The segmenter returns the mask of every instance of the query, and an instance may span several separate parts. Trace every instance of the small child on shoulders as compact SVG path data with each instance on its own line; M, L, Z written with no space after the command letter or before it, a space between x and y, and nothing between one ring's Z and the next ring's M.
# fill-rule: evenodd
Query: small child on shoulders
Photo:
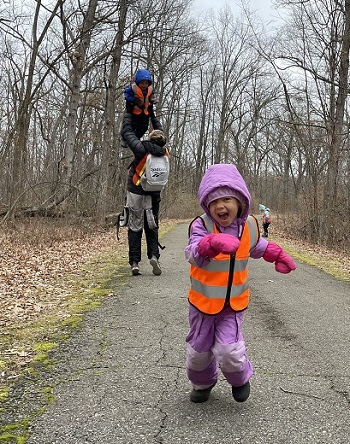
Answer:
M136 73L134 83L124 90L124 95L126 102L126 113L131 114L132 118L132 127L137 138L141 139L148 130L149 128L149 122L151 118L153 130L163 130L161 123L155 115L154 108L153 106L157 103L157 100L153 86L153 80L149 71L145 69L139 69Z

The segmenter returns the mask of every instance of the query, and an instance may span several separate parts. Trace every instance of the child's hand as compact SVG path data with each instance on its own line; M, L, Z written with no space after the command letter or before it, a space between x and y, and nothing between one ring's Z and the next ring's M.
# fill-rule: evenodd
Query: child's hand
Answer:
M276 271L282 273L286 274L296 269L296 266L291 256L284 252L284 250L277 244L273 242L268 242L268 245L263 256L263 259L269 262L275 262L275 267Z
M282 250L282 251L279 256L275 263L275 267L276 271L282 273L286 274L296 269L296 266L291 256L290 256Z
M218 253L213 249L211 245L211 241L215 234L206 234L201 240L198 245L198 252L201 256L206 257L212 258L216 256Z
M139 108L142 109L144 109L145 105L143 101L139 98L138 97L134 97L133 103Z
M220 234L215 234L211 241L211 245L213 249L217 251L217 253L229 254L231 255L235 253L239 247L240 243L239 239L230 234L218 233Z

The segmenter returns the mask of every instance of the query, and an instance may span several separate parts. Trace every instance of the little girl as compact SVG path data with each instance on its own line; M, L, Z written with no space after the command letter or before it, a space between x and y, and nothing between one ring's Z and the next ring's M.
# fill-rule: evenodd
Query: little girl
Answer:
M245 182L235 166L230 164L216 164L209 167L202 179L198 192L199 202L205 213L191 223L189 241L184 253L191 266L190 274L191 286L188 296L189 304L189 319L190 329L186 339L187 344L186 361L187 375L193 387L190 397L192 402L198 403L207 401L217 381L219 367L232 389L233 398L238 402L246 402L250 393L250 379L253 374L253 367L247 356L244 338L241 330L244 316L244 310L248 307L249 297L247 263L249 258L262 258L269 262L274 262L276 271L283 273L288 273L296 268L293 259L283 251L281 247L260 237L257 220L249 214L251 201L251 197Z

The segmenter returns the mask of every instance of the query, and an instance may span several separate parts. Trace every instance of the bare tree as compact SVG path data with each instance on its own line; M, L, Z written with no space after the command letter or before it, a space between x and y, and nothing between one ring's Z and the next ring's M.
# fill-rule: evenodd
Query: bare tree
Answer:
M102 220L109 209L107 203L109 194L115 191L112 187L113 183L112 179L111 164L114 159L114 171L120 170L119 159L119 138L117 134L118 126L115 122L117 96L118 76L121 64L122 53L128 8L128 0L121 0L118 13L117 30L116 35L111 50L111 60L106 88L106 95L102 151L100 177L101 189L99 194L98 207L98 213Z
M280 69L290 73L289 78L281 75L287 104L297 137L302 144L307 167L305 171L310 175L314 192L312 222L310 226L310 233L315 229L321 242L333 244L337 236L335 228L339 219L340 200L345 196L338 196L339 188L344 169L344 145L348 135L345 124L345 113L347 104L350 42L350 2L346 0L332 2L327 0L317 1L290 1L281 2L289 6L292 12L290 26L284 40L285 47L280 49L279 59L281 60ZM326 214L323 210L324 205L330 207Z
M37 61L39 57L39 50L58 11L64 0L57 0L54 4L51 10L43 6L41 0L38 0L36 6L32 21L30 40L19 31L16 23L9 19L3 18L0 23L1 28L16 39L22 44L27 55L26 59L27 63L23 65L23 69L18 69L19 65L16 66L16 61L12 58L12 64L20 77L17 79L21 85L17 96L18 104L11 139L13 147L12 165L10 206L15 202L17 202L22 194L26 176L27 152L28 148L27 144L29 127L35 97L43 83L46 74L41 72L41 76L36 76L35 72L37 69ZM41 13L45 15L45 23L41 30L39 20L40 21Z
M215 163L224 162L229 162L229 135L232 134L232 126L239 114L247 112L242 110L242 106L246 92L252 78L259 69L258 55L251 46L251 32L250 27L235 19L231 11L226 6L219 14L218 22L213 27L215 34L214 46L216 50L215 64L216 64L218 78L222 80L216 86L218 122L217 139L216 137L214 159ZM243 164L240 159L236 159L241 163L240 168Z

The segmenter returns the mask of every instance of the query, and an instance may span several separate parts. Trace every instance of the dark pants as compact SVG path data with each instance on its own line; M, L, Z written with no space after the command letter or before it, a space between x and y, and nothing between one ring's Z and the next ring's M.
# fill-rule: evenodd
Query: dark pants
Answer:
M143 228L145 233L147 249L147 256L149 260L154 255L158 260L160 256L158 241L158 220L160 201L160 197L159 193L155 193L157 194L152 195L152 209L155 222L157 227L151 230L148 225L146 216L144 213L144 226ZM129 228L128 233L129 255L129 262L130 266L133 262L141 262L141 247L143 230L134 231Z
M140 139L147 131L149 127L149 123L150 117L142 112L141 114L133 114L132 117L132 127L136 136Z
M270 222L264 222L263 224L264 234L263 232L263 237L268 237L268 228L270 224Z

